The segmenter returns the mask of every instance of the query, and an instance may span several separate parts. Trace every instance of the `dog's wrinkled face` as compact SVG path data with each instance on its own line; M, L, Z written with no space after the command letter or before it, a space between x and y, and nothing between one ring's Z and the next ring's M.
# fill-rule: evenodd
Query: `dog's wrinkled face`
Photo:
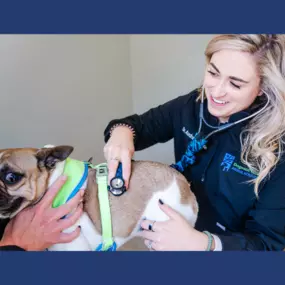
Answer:
M57 147L37 149L31 148L17 148L0 150L0 218L12 218L23 209L38 202L47 190L49 178L57 163L66 159L70 155L74 148L70 146L57 146Z

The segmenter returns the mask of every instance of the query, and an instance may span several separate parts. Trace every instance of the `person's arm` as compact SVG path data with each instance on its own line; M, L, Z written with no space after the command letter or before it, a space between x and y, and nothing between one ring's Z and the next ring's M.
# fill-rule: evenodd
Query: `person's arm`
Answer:
M1 242L0 245L0 251L27 251L22 248L17 246L11 245L1 246Z
M135 150L141 150L149 147L157 143L163 143L168 141L173 138L174 134L174 129L176 124L179 117L179 113L185 105L189 105L189 100L193 100L193 102L196 98L194 91L189 94L178 97L170 101L151 109L144 113L140 115L136 114L120 119L116 119L111 121L107 126L104 132L105 142L109 141L110 135L110 131L112 131L113 127L122 124L126 124L133 130L134 134L134 142ZM189 113L191 112L189 109Z
M256 201L254 208L249 211L245 224L245 229L243 233L232 233L225 235L219 235L222 245L222 250L233 250L264 251L282 251L285 247L285 162L276 167L270 178L265 184L259 195L259 197Z
M9 221L9 219L0 219L0 251L26 251L20 247L13 245L4 245L2 241L2 237L5 230L5 228Z

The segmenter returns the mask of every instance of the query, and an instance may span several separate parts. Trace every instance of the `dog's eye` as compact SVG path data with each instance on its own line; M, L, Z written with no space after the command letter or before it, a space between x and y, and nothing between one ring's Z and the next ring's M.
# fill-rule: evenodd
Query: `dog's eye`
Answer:
M9 172L11 173L7 173L5 177L5 182L8 184L13 184L19 182L22 177L22 175L15 173Z

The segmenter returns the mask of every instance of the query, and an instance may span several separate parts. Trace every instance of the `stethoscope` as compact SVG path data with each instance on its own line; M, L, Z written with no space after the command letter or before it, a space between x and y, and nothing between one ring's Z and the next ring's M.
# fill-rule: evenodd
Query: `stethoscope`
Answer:
M235 122L228 123L224 125L220 126L213 126L208 123L204 117L204 87L202 87L202 93L200 106L199 113L199 127L194 139L189 145L185 154L180 161L175 164L169 165L172 167L182 172L188 164L192 164L195 159L195 155L194 154L200 150L200 148L204 147L209 137L216 133L227 129L232 127L257 115L267 108L269 101L269 97L267 93L263 92L267 97L267 102L261 109L254 113L246 117ZM125 183L123 179L122 172L122 165L120 161L115 176L115 177L111 179L110 184L109 191L115 196L121 196L126 190ZM214 130L204 137L201 131L203 123L209 127Z
M209 137L218 132L220 132L251 118L262 112L268 106L269 102L269 98L268 94L264 93L267 97L267 102L261 109L254 113L246 117L235 122L228 123L224 125L218 126L213 126L208 123L204 117L204 87L202 87L202 91L200 107L199 112L199 127L197 132L192 140L188 144L185 152L179 161L170 165L173 168L182 173L183 173L188 166L194 164L196 160L196 155L202 148L206 150L206 146ZM214 130L205 136L202 132L202 127L203 123L210 128Z
M199 115L199 126L197 134L197 136L200 136L203 122L210 128L215 129L215 130L211 132L203 138L206 140L215 133L216 133L234 126L253 117L257 115L267 108L267 107L269 103L269 97L267 93L266 92L262 92L267 96L267 102L261 109L254 113L246 117L235 122L224 124L226 125L218 126L213 126L211 125L205 120L204 115L204 96L205 90L204 92L204 87L202 87L202 93L200 106Z
M125 184L122 173L122 165L120 161L115 175L111 180L110 183L109 191L115 196L121 196L124 192L125 194L126 189Z

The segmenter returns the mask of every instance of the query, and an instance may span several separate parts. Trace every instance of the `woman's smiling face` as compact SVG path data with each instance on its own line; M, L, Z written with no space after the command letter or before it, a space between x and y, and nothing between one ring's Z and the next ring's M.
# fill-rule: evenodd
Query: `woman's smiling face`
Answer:
M253 103L257 96L261 95L260 88L260 79L257 71L257 67L253 56L248 53L226 49L225 49L218 52L214 53L209 63L206 68L204 82L205 93L208 100L208 109L211 114L216 117L219 118L220 122L227 122L231 115L246 109Z

